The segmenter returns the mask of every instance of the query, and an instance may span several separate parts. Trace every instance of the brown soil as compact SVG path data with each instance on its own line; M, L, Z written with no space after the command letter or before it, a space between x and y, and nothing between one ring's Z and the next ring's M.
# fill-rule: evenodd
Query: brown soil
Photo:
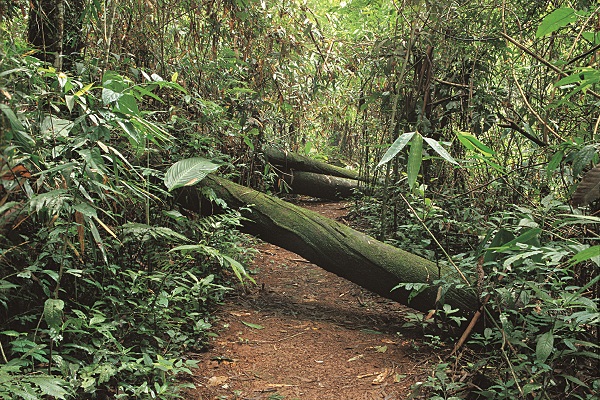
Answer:
M194 355L200 362L193 378L196 389L187 393L187 399L405 399L411 395L411 385L426 378L437 358L422 346L419 335L401 327L405 322L403 316L410 310L396 303L373 294L308 262L295 254L266 243L257 246L258 253L250 270L255 270L257 286L238 291L217 309L218 320L215 324L214 336L206 353ZM304 201L301 205L331 218L341 220L347 211L344 203L327 203Z

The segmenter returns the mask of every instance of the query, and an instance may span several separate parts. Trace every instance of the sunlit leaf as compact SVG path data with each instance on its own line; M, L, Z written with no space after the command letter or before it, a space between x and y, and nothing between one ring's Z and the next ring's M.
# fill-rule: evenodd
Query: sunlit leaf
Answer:
M553 32L577 20L577 16L572 8L564 7L566 8L560 8L554 11L548 15L543 19L536 32L536 37L540 38Z
M458 163L439 143L439 142L431 138L423 137L423 141L424 140L429 144L432 149L448 162L459 165L458 164Z
M405 147L415 134L417 132L409 132L401 135L397 138L384 155L380 162L378 163L377 168L384 164L388 162L392 159Z
M490 156L495 155L495 151L490 148L477 139L477 137L471 133L467 132L456 131L456 135L460 142L469 150L476 150L480 152L484 155L489 157Z
M595 245L579 252L568 261L573 264L585 261L590 260L594 261L600 267L600 245Z
M177 162L170 167L165 174L164 183L169 191L186 186L191 186L199 182L210 173L219 168L219 164L216 164L209 160L202 157L196 157L192 158L186 159Z
M417 134L412 141L411 148L409 154L407 167L407 171L409 187L412 189L416 182L420 169L422 161L422 147L423 139L421 135Z
M67 82L68 78L66 74L63 72L61 72L57 74L57 77L60 87L63 88Z

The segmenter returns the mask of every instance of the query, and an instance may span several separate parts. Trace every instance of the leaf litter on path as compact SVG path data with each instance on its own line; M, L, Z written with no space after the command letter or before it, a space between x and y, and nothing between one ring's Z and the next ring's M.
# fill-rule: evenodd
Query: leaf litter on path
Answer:
M258 244L259 252L251 268L259 271L256 277L257 285L249 290L240 290L226 299L216 312L215 334L206 353L193 354L200 362L193 379L197 389L187 391L185 399L267 399L271 398L311 400L346 399L403 399L408 397L411 385L423 378L432 355L424 352L418 336L403 330L405 307L375 295L306 261L295 254L267 243ZM331 218L338 218L346 212L344 203L329 203L309 202L305 206Z

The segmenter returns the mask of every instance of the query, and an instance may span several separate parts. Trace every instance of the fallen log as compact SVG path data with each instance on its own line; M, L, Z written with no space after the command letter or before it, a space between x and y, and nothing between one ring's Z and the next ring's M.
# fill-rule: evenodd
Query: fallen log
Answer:
M431 283L440 277L452 282L456 281L456 275L454 270L442 265L438 267L435 263L377 240L340 223L276 198L236 184L211 174L199 183L200 187L209 188L232 208L242 208L242 216L246 218L241 229L266 241L296 253L324 269L353 282L373 292L423 312L427 312L437 307L438 287L430 286L409 302L409 291L402 289L392 289L400 283ZM459 310L458 314L468 318L478 309L479 303L476 295L469 288L458 289L451 286L443 297L443 302ZM187 187L181 192L178 199L179 204L193 211L201 211L202 196L199 188Z
M310 172L300 171L291 171L287 174L283 174L283 178L289 188L291 193L300 194L324 199L337 200L351 198L359 187L359 180L351 179L341 177Z
M339 167L291 152L283 151L272 147L264 149L264 154L269 162L282 168L286 172L293 170L297 170L322 174L357 180L363 180L357 171Z

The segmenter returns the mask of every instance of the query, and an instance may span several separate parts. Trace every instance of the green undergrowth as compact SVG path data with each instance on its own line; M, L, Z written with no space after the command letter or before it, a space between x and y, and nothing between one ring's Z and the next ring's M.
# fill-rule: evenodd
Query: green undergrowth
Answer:
M413 398L451 399L552 399L564 397L591 400L600 392L600 345L597 338L600 333L599 286L600 252L597 235L600 219L573 208L561 199L560 194L549 194L537 201L531 199L529 207L513 205L487 213L482 210L489 206L484 198L465 209L462 198L450 192L432 199L418 191L405 196L407 203L399 199L398 211L402 219L386 241L441 264L454 266L467 276L484 307L480 322L457 352L450 354L470 320L456 317L457 312L443 302L445 288L462 283L437 280L432 283L441 288L439 306L433 318L427 319L421 313L408 313L405 328L421 328L427 345L441 352L440 362L433 371L413 388ZM356 202L353 215L376 236L380 230L379 221L380 203L375 197ZM400 285L416 294L430 285L406 283ZM496 204L502 203L502 186L496 194L488 197ZM522 192L533 189L524 182Z
M235 231L240 215L233 211L206 218L183 214L162 184L163 173L153 166L172 162L169 151L179 145L171 134L171 121L161 115L162 97L183 95L186 91L174 81L136 69L128 75L93 68L93 63L78 66L77 74L58 73L13 43L3 42L0 48L0 358L0 399L73 398L178 398L185 374L190 374L197 363L188 355L203 348L211 326L210 308L230 289L249 254L243 245L246 239ZM175 246L196 245L195 252L172 251Z

